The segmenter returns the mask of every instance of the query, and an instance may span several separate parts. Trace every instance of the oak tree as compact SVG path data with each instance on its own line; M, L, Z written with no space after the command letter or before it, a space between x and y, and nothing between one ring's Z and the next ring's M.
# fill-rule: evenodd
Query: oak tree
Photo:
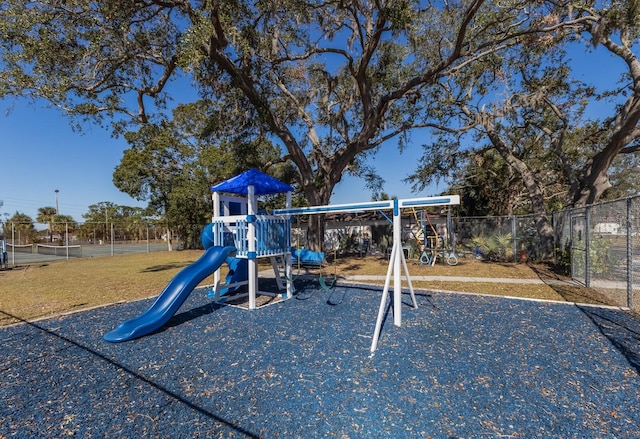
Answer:
M282 147L284 156L297 167L300 187L310 205L327 204L337 183L346 172L366 179L374 186L381 184L376 172L366 161L381 148L406 148L413 130L431 126L442 105L439 83L471 68L476 62L523 43L528 37L559 30L565 23L544 21L556 3L513 0L494 2L481 0L459 1L363 0L345 1L271 0L258 2L237 0L131 0L116 2L108 0L6 0L0 8L0 57L0 97L13 96L44 98L81 123L87 118L100 122L115 122L116 133L124 132L127 122L158 123L170 95L168 84L177 77L191 82L204 97L218 98L229 93L237 97L237 108L243 108ZM315 216L309 223L312 249L322 245L323 217Z

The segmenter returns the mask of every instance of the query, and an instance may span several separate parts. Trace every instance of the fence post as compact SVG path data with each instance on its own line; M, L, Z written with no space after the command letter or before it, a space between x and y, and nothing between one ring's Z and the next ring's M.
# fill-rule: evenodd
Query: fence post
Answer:
M633 248L632 235L633 231L632 226L632 199L628 197L626 201L627 203L626 207L627 211L626 214L627 252L627 307L633 310Z
M150 225L146 224L146 239L147 253L151 252L150 251L149 238L149 226Z
M512 216L511 219L511 225L513 244L513 251L514 263L518 263L517 239L516 230L516 216Z
M559 212L553 210L552 215L552 225L554 233L553 234L553 245L554 265L557 266L558 264L558 254L559 250L558 239L558 235L560 235L560 232L558 232L558 227L559 219L558 221Z
M590 243L590 226L591 220L590 216L591 210L590 205L585 208L585 263L585 286L590 289L590 279L591 277L590 272L591 266Z
M12 265L15 266L15 224L12 220L12 228L11 226L12 232Z

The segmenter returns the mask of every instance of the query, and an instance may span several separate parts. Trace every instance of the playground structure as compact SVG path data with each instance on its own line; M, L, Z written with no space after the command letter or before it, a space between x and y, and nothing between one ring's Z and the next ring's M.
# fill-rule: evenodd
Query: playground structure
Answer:
M291 216L304 215L368 211L392 210L393 244L371 346L371 354L376 350L393 278L393 297L391 304L394 325L402 326L402 273L407 281L413 307L418 308L402 245L402 230L401 213L403 209L459 204L460 200L458 195L371 202L291 208L292 187L254 169L250 169L244 173L212 187L214 212L211 223L203 229L202 238L205 253L199 260L182 270L167 286L147 311L138 317L125 322L104 336L105 341L116 342L125 341L152 333L162 327L177 310L195 287L209 275L214 274L214 283L211 297L216 301L223 300L222 296L246 285L250 311L256 308L256 297L259 293L273 296L278 293L258 291L258 258L270 258L278 288L285 291L281 298L290 299L293 293L291 252ZM275 209L271 215L258 214L257 196L286 193L286 208ZM230 268L227 278L222 282L220 269L225 262ZM277 258L284 260L284 276L280 274Z
M280 290L287 289L283 299L291 299L293 291L291 269L291 223L289 215L276 215L258 214L258 196L286 193L286 207L291 208L291 197L292 187L254 169L250 169L244 173L212 187L214 212L211 224L204 229L210 229L212 244L216 246L231 245L236 247L235 260L228 261L231 271L222 283L220 269L214 271L214 284L212 298L218 302L222 294L235 291L238 287L247 286L250 310L256 309L256 298L258 294L273 296L272 292L258 291L258 258L268 258L273 268L277 285ZM284 276L281 275L278 264L279 257L284 260ZM235 196L226 196L221 193L234 194ZM236 195L246 195L245 199Z
M446 224L434 224L427 209L426 208L419 211L412 209L413 216L418 227L417 232L411 231L414 238L420 251L418 261L419 265L434 266L438 258L449 265L457 265L459 261L455 251L455 235L453 232L453 222L451 216L451 210L447 211Z
M290 208L292 187L254 169L250 170L211 188L213 192L214 212L211 223L203 228L201 238L205 253L197 261L180 271L170 282L146 312L135 318L124 322L104 336L104 340L110 342L122 342L147 335L161 328L175 313L194 289L208 276L214 274L214 283L211 297L218 302L226 300L221 296L236 292L239 287L247 286L249 300L249 310L255 309L258 292L258 258L271 258L279 289L287 289L283 299L292 297L290 238L290 221L288 216L258 215L257 196L286 193L286 206ZM283 283L276 260L277 256L284 258L286 287ZM226 263L230 267L224 283L221 279L221 266ZM274 296L273 292L259 292L263 294ZM221 196L220 193L229 193L233 196Z

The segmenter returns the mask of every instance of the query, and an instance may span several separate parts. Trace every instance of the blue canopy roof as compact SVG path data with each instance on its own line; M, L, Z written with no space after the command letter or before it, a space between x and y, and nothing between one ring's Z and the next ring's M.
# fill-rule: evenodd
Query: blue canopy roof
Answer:
M211 187L211 190L217 192L224 192L243 195L247 195L248 191L248 186L254 185L255 195L263 195L292 192L293 188L289 185L278 180L256 169L252 168L230 179Z

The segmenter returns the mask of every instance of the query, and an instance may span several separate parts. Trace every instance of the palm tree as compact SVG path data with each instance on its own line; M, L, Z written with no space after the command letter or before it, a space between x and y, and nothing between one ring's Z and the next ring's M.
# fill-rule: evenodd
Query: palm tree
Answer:
M38 209L38 213L36 219L36 221L40 223L44 223L48 224L50 242L52 242L52 226L55 221L57 216L57 212L55 207L43 207Z
M7 220L6 224L12 223L14 231L16 231L18 235L17 240L17 244L28 244L33 243L37 235L34 225L33 219L29 216L23 213L17 212Z

